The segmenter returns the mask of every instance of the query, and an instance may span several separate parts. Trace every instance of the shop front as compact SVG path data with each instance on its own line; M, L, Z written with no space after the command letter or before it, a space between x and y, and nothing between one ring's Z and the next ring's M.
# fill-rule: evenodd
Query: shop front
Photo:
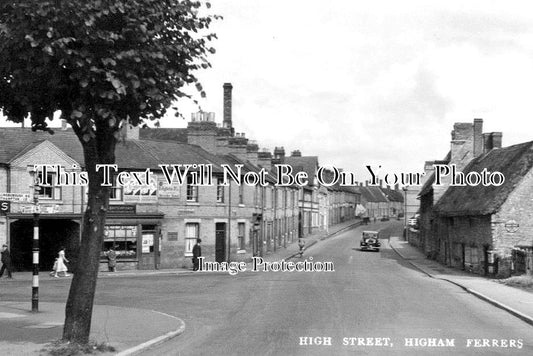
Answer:
M161 222L164 215L161 213L142 213L120 214L110 212L106 221L106 226L104 232L104 239L102 247L100 265L100 271L108 271L108 260L107 255L112 248L115 251L116 257L116 270L155 269L160 269L161 239Z

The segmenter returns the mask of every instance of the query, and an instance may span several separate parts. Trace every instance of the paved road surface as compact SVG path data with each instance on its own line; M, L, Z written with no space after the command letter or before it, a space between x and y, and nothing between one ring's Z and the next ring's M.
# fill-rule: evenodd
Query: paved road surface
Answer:
M187 324L186 331L180 336L142 354L145 355L352 355L533 355L533 327L446 282L432 279L416 270L398 257L385 240L381 252L364 252L358 250L360 231L364 228L357 228L320 243L310 249L304 259L312 256L315 261L333 261L335 266L335 273L274 273L244 272L232 277L228 273L206 274L168 275L99 279L96 303L158 310L182 318ZM65 280L44 281L41 287L41 301L65 301L69 283ZM1 292L4 300L29 297L30 288L15 281L9 290ZM331 345L300 345L302 337L312 338L314 343L331 341ZM506 343L507 347L466 347L470 340L471 346L487 344L493 345ZM447 344L454 347L422 347L426 343ZM370 346L369 343L380 343L387 346ZM381 223L380 226L390 226L395 223ZM522 345L521 349L509 347Z

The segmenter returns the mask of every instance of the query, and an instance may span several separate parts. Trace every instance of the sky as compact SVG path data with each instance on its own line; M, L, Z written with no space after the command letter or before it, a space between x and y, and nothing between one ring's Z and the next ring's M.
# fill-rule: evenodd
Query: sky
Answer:
M424 161L444 158L450 147L450 133L455 122L473 122L474 118L484 119L484 132L502 131L504 146L532 140L533 47L533 6L526 1L449 1L268 0L214 0L210 11L225 17L211 27L219 37L213 44L217 52L209 58L213 67L197 74L208 95L200 101L202 110L216 112L216 121L222 122L222 86L226 81L233 84L233 127L264 148L284 147L287 154L297 149L304 155L318 156L320 166L330 165L355 173L360 181L371 178L365 166L382 167L380 173L422 172ZM186 127L187 121L170 115L161 121L162 127ZM181 102L176 104L187 119L197 109L191 102Z

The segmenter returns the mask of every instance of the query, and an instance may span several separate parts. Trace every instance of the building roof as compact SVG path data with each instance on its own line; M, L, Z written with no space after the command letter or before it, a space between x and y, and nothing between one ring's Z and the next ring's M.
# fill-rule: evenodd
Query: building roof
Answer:
M403 203L404 201L404 196L402 192L393 189L385 188L381 188L382 191L385 195L389 201L394 202L399 202Z
M305 156L297 157L291 156L284 158L284 163L290 165L293 169L293 173L300 172L306 172L308 177L308 186L314 186L315 178L316 171L318 167L318 156Z
M225 161L218 156L210 154L199 146L169 141L145 140L128 140L116 143L115 156L115 162L120 169L135 169L144 170L148 168L155 170L159 170L159 164L213 164L213 171L221 171L220 164ZM28 128L0 128L0 163L8 164L18 157L45 141L51 142L70 157L84 166L84 158L82 146L77 137L72 130L61 131L57 130L54 135L44 132L33 132Z
M158 128L154 129L148 128L140 128L139 131L139 139L163 140L175 142L187 143L187 128Z
M47 132L39 131L33 132L30 128L12 127L0 127L0 163L8 163L18 156L26 152L45 140L49 141L59 148L74 160L82 164L84 163L84 157L82 147L77 137L72 130L61 131L56 129L54 136Z
M377 186L359 186L359 189L364 200L368 202L389 202L389 201L381 189Z
M451 186L447 189L434 208L437 213L442 216L477 215L487 215L495 213L499 209L523 178L533 168L533 141L520 144L498 149L494 149L485 154L478 157L470 162L463 171L465 175L471 172L482 172L485 168L489 172L501 172L505 178L505 183L499 186L492 185L484 186L481 184L477 186Z

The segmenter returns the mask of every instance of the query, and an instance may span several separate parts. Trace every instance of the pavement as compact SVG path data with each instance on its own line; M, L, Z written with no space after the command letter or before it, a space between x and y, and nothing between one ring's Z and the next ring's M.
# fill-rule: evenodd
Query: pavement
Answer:
M110 355L114 354L120 356L139 354L145 349L179 335L186 329L184 321L174 316L152 310L126 308L104 305L95 305L93 311L91 334L90 339L99 343L105 343L114 347L118 351L100 355ZM0 299L0 355L36 355L43 354L45 349L51 342L61 339L65 314L65 303L39 302L39 312L31 312L31 302L5 301ZM141 270L112 272L100 272L98 278L114 278L168 274L175 275L197 273L187 269L166 269L162 270ZM327 231L320 231L305 237L304 257L307 249L320 241L333 236L360 225L360 221L350 221L334 225ZM265 261L287 260L299 255L299 249L297 240L263 256ZM16 280L27 280L31 286L32 272L18 272L13 275ZM41 273L39 277L41 281L53 278L46 273ZM11 282L3 278L0 282L0 288L3 288Z
M482 276L468 273L458 269L447 267L436 261L427 259L422 252L399 237L391 236L389 240L391 248L397 252L401 257L409 262L413 266L430 277L446 281L456 285L468 292L485 301L514 315L529 324L533 326L533 293L518 288L512 287L499 283L497 279L486 278Z

